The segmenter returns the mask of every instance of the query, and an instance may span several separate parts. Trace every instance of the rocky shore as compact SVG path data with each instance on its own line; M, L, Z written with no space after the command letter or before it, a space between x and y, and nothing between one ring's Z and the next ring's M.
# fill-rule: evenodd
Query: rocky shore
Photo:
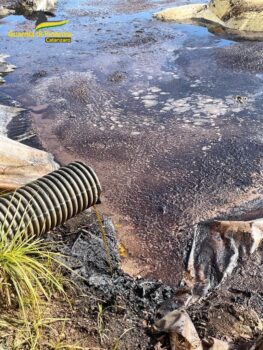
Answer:
M223 33L245 39L246 38L257 40L262 36L263 26L263 6L261 0L213 0L206 4L193 4L180 7L170 8L155 14L155 18L165 21L192 22L208 27L209 30L216 33Z

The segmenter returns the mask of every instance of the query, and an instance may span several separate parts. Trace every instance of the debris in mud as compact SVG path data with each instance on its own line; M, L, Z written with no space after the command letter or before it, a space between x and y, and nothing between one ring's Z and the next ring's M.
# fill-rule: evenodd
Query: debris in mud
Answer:
M199 224L197 230L191 252L186 275L190 276L189 267L195 268L197 279L202 277L205 283L201 283L193 288L187 286L186 280L182 281L181 286L176 288L172 288L157 281L140 278L133 278L122 272L119 268L118 242L112 221L108 217L103 217L103 224L106 230L110 259L107 255L99 227L94 214L86 213L84 217L84 223L73 230L70 223L56 230L58 237L52 235L52 239L58 240L62 239L64 243L60 251L67 256L66 261L72 269L82 276L84 282L83 286L96 297L102 299L106 305L121 305L127 310L134 310L138 319L145 319L149 327L155 319L154 328L159 332L168 334L171 342L171 349L181 350L220 350L252 350L256 343L261 341L259 337L263 327L261 319L263 307L262 251L263 247L260 243L263 237L261 219L247 222L227 221L213 221ZM168 349L164 345L167 339L159 336L158 332L155 349ZM153 349L149 342L146 349ZM194 285L194 279L189 278L190 282ZM154 338L152 334L151 344L154 344ZM199 294L204 297L198 299ZM196 263L192 264L193 259Z
M10 122L14 118L18 116L23 110L22 108L17 107L13 106L9 106L3 105L0 104L0 131L1 135L7 135L7 127Z
M262 245L263 235L261 219L250 221L213 221L197 224L192 249L190 254L185 278L183 282L192 287L192 299L188 302L187 309L201 339L215 338L213 350L217 346L228 349L252 349L263 328L262 322L263 298L261 291L263 286L262 271ZM221 344L219 340L227 342ZM197 301L199 296L203 297Z
M14 102L13 100L9 101L8 97L4 95L2 96L4 97L0 96L2 98L3 102L4 103L8 102L8 103L4 105L0 103L0 134L3 135L7 135L7 127L12 120L16 117L20 115L23 110L23 109L18 107ZM16 67L13 65L7 63L6 61L7 55L4 55L0 54L0 84L5 82L4 77L7 74L13 71Z
M192 291L193 295L203 296L216 287L229 275L231 274L238 264L245 260L256 251L263 239L263 220L259 219L254 221L216 221L198 224L195 231L193 243L187 267L187 277L185 281L188 285L193 287Z
M174 8L170 8L155 14L154 17L160 20L167 21L172 21L194 23L207 26L212 31L216 33L224 32L245 37L249 37L253 38L254 32L258 33L263 32L263 5L261 1L257 0L211 0L209 4L192 4Z
M0 83L4 83L5 81L3 77L4 75L13 71L14 71L15 67L14 65L9 64L6 62L6 58L9 56L0 54Z
M251 142L239 131L235 134L230 123L231 113L242 119L241 111L249 120L249 114L242 106L255 104L252 94L248 94L248 103L241 103L239 97L235 102L232 94L247 94L247 90L243 91L237 89L239 82L232 88L230 81L240 77L229 77L224 81L227 91L221 88L225 75L220 72L216 76L214 68L210 69L211 60L203 59L202 50L214 59L214 53L208 40L198 48L193 40L187 40L187 48L183 47L180 51L199 54L200 59L196 61L191 56L183 65L170 56L172 74L165 76L163 70L156 74L160 67L152 65L151 49L156 51L155 38L160 42L158 35L144 32L139 28L134 34L127 31L131 41L124 38L134 63L131 68L121 62L112 67L100 59L98 66L81 62L81 74L75 68L71 72L64 68L64 56L59 72L42 73L40 65L34 68L39 72L27 76L36 83L28 93L36 105L31 109L40 121L43 112L43 128L47 130L46 143L55 138L48 126L55 126L59 136L59 146L56 151L57 155L63 153L63 146L74 151L68 156L74 157L76 153L82 157L89 157L95 162L101 163L101 173L111 181L105 183L109 190L107 197L117 206L113 208L118 212L117 202L122 203L122 214L133 219L138 233L138 240L154 267L153 272L167 280L173 274L175 283L181 278L181 254L189 237L190 233L172 239L166 234L169 230L174 237L178 234L177 229L184 222L192 223L196 217L226 201L229 192L242 191L250 184L250 174L256 172L258 168L253 166L260 157L257 143ZM201 339L207 338L206 348L224 347L230 340L249 342L257 337L260 324L256 318L262 314L262 297L260 276L262 272L260 256L257 251L251 256L238 245L242 265L237 264L232 272L230 282L228 276L224 279L211 276L217 289L210 301L207 297L195 304L188 304L191 297L191 288L172 289L159 282L142 278L134 279L118 270L118 249L115 234L108 234L113 276L110 272L109 263L98 229L90 227L88 221L76 231L64 231L69 235L64 238L66 252L72 268L79 272L85 280L85 290L102 299L106 306L113 305L122 306L121 322L127 327L127 310L136 309L131 325L137 324L136 333L144 319L152 320L156 309L164 308L171 298L170 309L175 310L186 306ZM223 130L218 130L218 144L211 146L209 137L215 127L222 124L229 130L230 136L226 138ZM125 76L115 69L127 70L127 91L117 92ZM95 71L100 64L103 69L103 84L108 76L111 83L103 85ZM141 70L136 60L137 46L148 44L140 53ZM148 131L165 128L164 138L156 132L156 140ZM132 350L139 343L143 348L145 339L141 339L129 344ZM233 303L245 305L244 309L238 307L235 314L232 307ZM150 238L151 242L146 246L146 234L153 233ZM212 154L205 157L198 155L201 150ZM104 223L109 233L111 224L105 218ZM245 307L252 308L255 312L245 313ZM181 125L186 126L185 132L178 131ZM232 240L227 236L225 247L229 250L228 241ZM123 54L118 40L118 50L113 51L116 56L119 49ZM193 127L197 127L193 134L187 131ZM206 198L218 198L213 200L207 204ZM205 126L212 126L205 135ZM109 317L116 318L116 313L112 312ZM143 204L138 207L138 196ZM184 67L189 68L189 73L185 74ZM166 53L165 45L159 50ZM50 106L46 108L41 107L48 102ZM203 237L203 245L206 241L210 237ZM230 246L229 260L233 253ZM157 116L160 111L161 125ZM220 92L215 93L215 84ZM170 43L173 51L175 42ZM168 39L160 32L161 38ZM248 133L254 134L252 127ZM114 180L112 187L107 185ZM114 129L115 134L107 132ZM126 175L130 176L128 185ZM150 56L149 62L144 60ZM207 75L202 74L207 69ZM227 263L221 269L226 269Z
M176 310L167 314L165 317L155 323L155 326L157 330L168 333L170 337L171 350L202 350L202 346L201 341L195 328L189 316L185 310L181 309L182 310Z
M263 329L262 317L263 303L263 273L262 269L263 237L263 219L257 219L248 221L221 221L213 220L198 224L195 229L194 238L186 269L185 275L180 288L175 290L172 301L165 302L158 310L164 309L167 313L158 312L163 318L155 323L157 329L170 333L171 349L199 349L224 350L244 350L261 349L262 343L261 333ZM187 313L184 318L188 327L182 324L180 312L185 312L186 309ZM195 344L186 337L187 331L197 339ZM259 215L260 211L256 210L255 214ZM184 304L178 303L179 298ZM202 342L200 346L199 336ZM185 328L185 334L182 333Z
M44 70L40 70L42 71L39 71L33 74L32 77L31 82L34 83L39 79L40 79L47 76L49 74Z
M119 267L120 260L118 250L118 243L115 230L111 219L104 217L103 224L107 237L107 244L109 251L109 257L102 238L100 229L94 214L85 215L85 225L74 233L69 231L67 234L69 238L64 238L64 232L62 238L65 244L61 251L68 256L66 261L70 268L82 276L90 288L96 291L96 295L103 299L105 303L112 303L120 298L128 305L141 314L145 308L153 315L161 304L165 301L171 299L174 293L174 289L160 282L152 280L146 280L142 278L133 278L122 272Z
M250 349L250 346L256 342L262 331L262 326L261 315L248 305L242 303L234 299L230 291L216 290L204 299L199 302L195 302L187 308L188 313L192 320L201 339L206 340L211 337L228 343L229 347L235 349Z
M247 100L247 97L238 95L234 97L235 101L240 104L244 104Z
M117 83L122 82L125 78L125 73L118 71L117 71L113 73L108 76L108 80L111 82Z
M122 44L125 47L134 47L143 45L152 44L156 43L158 39L154 33L147 33L143 32L141 33L137 33L132 37L130 41L127 42Z
M154 338L150 331L150 326L153 322L156 313L161 304L173 297L174 289L159 281L140 278L133 278L123 272L119 266L118 242L112 221L104 215L102 221L105 229L110 258L106 251L96 216L90 209L47 234L45 240L62 243L54 245L56 250L63 254L66 264L75 272L71 274L80 286L82 293L87 296L81 304L79 312L82 316L78 323L82 325L82 335L87 334L94 339L97 332L101 335L102 331L96 329L98 303L101 304L103 322L106 335L103 339L103 348L112 349L115 342L126 330L130 330L123 340L126 349L153 349ZM81 309L85 303L85 310Z
M168 333L172 350L229 350L250 350L255 349L256 344L260 344L262 340L260 336L262 329L262 323L257 313L252 309L250 309L245 306L236 304L232 301L224 297L220 293L214 292L205 299L194 303L186 308L178 309L168 313L161 319L155 322L154 327L157 331Z

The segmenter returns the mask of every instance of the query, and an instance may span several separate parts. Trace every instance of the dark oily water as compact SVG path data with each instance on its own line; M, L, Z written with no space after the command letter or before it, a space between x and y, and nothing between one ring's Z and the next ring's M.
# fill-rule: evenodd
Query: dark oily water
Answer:
M65 163L77 159L85 161L96 169L103 186L102 210L112 216L118 228L119 237L128 250L128 258L122 262L124 269L132 274L151 275L176 285L182 278L185 254L194 232L189 229L194 223L211 218L230 207L259 196L262 150L262 75L261 54L263 47L261 43L235 43L211 34L203 27L158 22L152 19L152 13L169 6L173 6L173 2L163 0L126 2L120 1L59 1L55 13L49 20L69 20L68 24L56 30L72 32L72 44L46 44L43 38L7 38L8 31L34 31L35 21L21 16L10 16L1 20L1 53L10 55L10 61L18 68L6 77L6 83L0 89L21 103L28 111L44 147L55 155L58 160Z

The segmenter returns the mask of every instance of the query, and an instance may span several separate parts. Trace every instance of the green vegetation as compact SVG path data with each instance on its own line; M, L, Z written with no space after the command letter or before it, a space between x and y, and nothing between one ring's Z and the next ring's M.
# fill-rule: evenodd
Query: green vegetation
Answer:
M12 239L9 238L8 233L1 229L0 230L0 290L1 300L11 306L18 302L19 306L24 313L26 305L36 311L39 307L40 299L44 296L48 301L54 289L64 293L63 286L59 278L57 278L52 267L62 265L57 258L57 254L50 251L50 246L41 239L34 237L28 237L25 230L19 230L13 235Z
M108 336L106 335L104 323L103 318L104 311L103 306L101 303L98 303L98 307L97 322L97 331L99 335L101 345L102 343L103 345L104 340L108 339Z
M7 222L1 223L0 232L0 350L86 350L107 350L103 347L111 341L109 336L110 330L106 327L105 312L108 307L103 307L103 300L99 300L96 296L79 293L80 298L94 299L98 307L97 319L94 319L93 327L97 336L93 337L94 344L99 343L101 347L83 347L83 343L89 345L89 334L85 340L79 336L79 328L75 332L71 317L80 311L76 308L74 309L76 294L76 285L70 280L63 276L62 271L66 269L71 271L63 262L63 255L53 252L52 244L36 236L28 236L26 228L22 224L15 230L10 230L16 218L6 230ZM119 350L123 337L132 329L128 329L119 337L112 340L111 350ZM110 269L111 261L104 228L102 233ZM97 223L102 226L101 217ZM69 333L73 327L73 334ZM97 211L97 219L99 214Z
M22 228L22 224L11 235L11 229L5 229L6 223L2 221L0 229L0 309L1 313L0 320L0 330L5 332L0 336L13 334L13 340L12 349L28 349L32 350L37 349L44 329L48 327L55 322L62 321L62 319L47 318L43 318L43 310L48 307L46 304L50 304L52 296L55 292L67 300L67 296L63 286L65 281L60 272L61 268L66 266L62 262L61 255L52 251L50 244L39 238L34 236L28 237L26 228ZM58 349L63 348L56 345L53 349ZM52 348L49 344L47 348Z

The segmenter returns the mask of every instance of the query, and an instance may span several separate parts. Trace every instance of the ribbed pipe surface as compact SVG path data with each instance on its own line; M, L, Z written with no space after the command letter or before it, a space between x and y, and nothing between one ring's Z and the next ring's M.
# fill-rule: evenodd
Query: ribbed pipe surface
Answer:
M55 171L6 195L0 197L0 222L1 226L11 237L17 230L21 231L25 229L29 235L39 235L44 233L65 222L79 213L99 202L101 191L101 187L97 176L92 168L80 162L74 162Z

